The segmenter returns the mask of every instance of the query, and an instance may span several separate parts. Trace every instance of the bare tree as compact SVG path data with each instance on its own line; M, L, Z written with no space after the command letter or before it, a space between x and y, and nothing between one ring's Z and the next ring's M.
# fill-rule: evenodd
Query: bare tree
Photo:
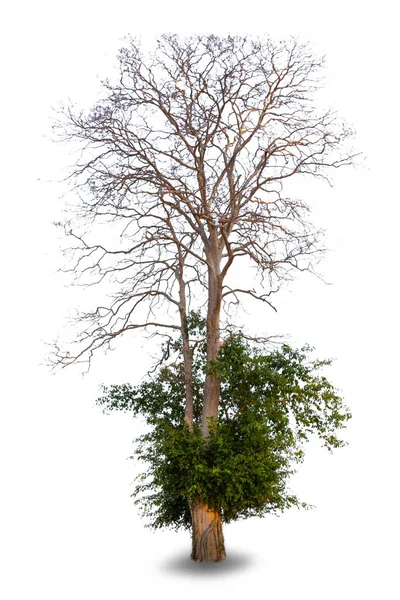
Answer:
M327 178L329 170L352 163L354 155L343 146L351 133L332 111L320 112L314 104L315 91L320 87L319 73L324 62L296 40L276 44L268 40L233 37L162 35L152 55L142 53L140 44L132 38L119 54L119 80L102 82L103 96L87 114L64 106L56 128L62 140L78 142L82 153L71 174L77 203L74 218L64 224L66 234L74 240L72 270L80 280L89 275L89 283L109 282L116 290L107 303L79 316L82 329L73 353L56 347L53 361L62 366L89 359L98 348L107 347L114 338L131 330L145 329L169 335L170 330L181 331L186 395L185 423L193 427L192 351L187 326L188 313L198 307L202 297L207 307L207 363L217 358L221 343L221 311L232 303L241 303L246 295L271 305L270 296L297 270L313 270L313 259L321 253L320 235L308 221L308 206L301 200L285 196L285 180L299 176ZM191 503L195 560L220 560L225 556L219 512L210 510L202 502ZM206 377L203 399L202 432L207 438L209 420L217 418L220 389L219 377L211 372ZM231 267L240 261L244 267L256 266L252 287L227 279ZM108 236L116 234L119 244L96 239L96 223L109 224Z

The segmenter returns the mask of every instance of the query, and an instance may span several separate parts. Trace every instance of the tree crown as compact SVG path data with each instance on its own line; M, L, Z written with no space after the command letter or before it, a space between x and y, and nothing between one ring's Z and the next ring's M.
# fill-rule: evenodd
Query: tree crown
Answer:
M309 222L307 205L300 199L286 196L286 182L294 176L327 177L330 170L353 162L354 156L345 146L351 132L331 110L321 112L313 102L324 60L314 56L309 47L294 40L276 43L268 39L229 37L162 35L153 53L143 53L139 43L131 38L119 54L119 80L102 82L103 96L87 113L66 106L56 128L62 139L77 142L82 152L71 174L76 200L73 218L64 225L67 236L74 241L70 251L73 272L80 282L109 284L117 290L105 303L77 317L83 328L74 354L56 348L55 363L63 365L89 358L98 347L106 347L123 332L147 329L167 334L180 327L174 318L181 311L199 310L209 283L210 272L222 282L222 303L228 322L232 303L240 305L245 298L254 298L271 305L271 296L295 270L311 270L321 253L320 234ZM254 267L252 283L240 286L228 275L232 264ZM103 229L93 227L94 223L113 223L102 238ZM160 307L166 303L171 318L161 317Z

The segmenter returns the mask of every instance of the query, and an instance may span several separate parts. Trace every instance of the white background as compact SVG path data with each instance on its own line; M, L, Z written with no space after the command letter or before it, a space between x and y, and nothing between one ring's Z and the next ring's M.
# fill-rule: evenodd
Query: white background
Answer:
M1 16L1 273L1 510L1 597L5 599L76 600L129 599L144 595L170 598L247 597L319 599L398 598L398 442L399 411L398 360L398 222L399 218L398 167L397 21L394 2L276 2L248 0L236 4L227 1L83 2L11 2ZM109 75L121 38L128 33L150 36L161 32L266 33L277 39L295 34L327 56L327 85L324 97L357 129L356 146L366 154L366 169L338 172L335 189L321 188L313 220L327 229L327 244L335 250L320 267L330 286L304 276L275 300L279 313L263 310L248 317L292 335L293 343L310 343L318 348L318 355L337 358L329 376L342 391L354 417L345 435L351 444L331 456L315 444L292 486L302 498L318 507L310 512L293 511L279 518L251 519L224 528L228 559L219 565L199 565L189 561L189 534L145 530L130 497L135 473L131 441L140 428L128 415L104 416L94 404L100 383L138 381L148 365L146 341L133 337L121 342L113 354L99 355L87 377L72 369L53 376L44 366L45 344L61 331L65 314L82 301L82 291L63 286L68 282L55 273L61 262L53 221L60 216L62 187L53 183L68 162L67 150L55 146L44 137L50 130L51 107L69 97L89 106L96 97L99 78Z

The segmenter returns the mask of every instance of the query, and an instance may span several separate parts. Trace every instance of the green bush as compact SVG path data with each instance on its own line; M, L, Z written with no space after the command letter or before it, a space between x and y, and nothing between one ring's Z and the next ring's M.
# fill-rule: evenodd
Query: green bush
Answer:
M295 465L303 459L305 443L311 435L317 435L330 451L345 444L336 434L351 416L335 389L319 371L330 364L329 360L310 360L312 349L306 346L299 350L284 345L278 350L270 352L254 347L239 336L226 341L217 360L210 367L221 376L221 393L218 420L210 424L210 435L207 441L200 434L200 424L203 386L205 374L205 344L197 343L193 350L194 366L195 420L192 432L184 423L185 393L182 364L179 359L159 369L155 376L138 386L116 385L106 388L98 402L106 410L124 410L143 415L151 430L137 439L135 455L147 464L146 473L140 476L134 494L136 503L148 519L151 527L189 528L191 524L189 502L196 497L220 511L224 522L284 510L292 506L307 506L288 490L288 479L295 471ZM198 322L191 329L204 327L204 323Z

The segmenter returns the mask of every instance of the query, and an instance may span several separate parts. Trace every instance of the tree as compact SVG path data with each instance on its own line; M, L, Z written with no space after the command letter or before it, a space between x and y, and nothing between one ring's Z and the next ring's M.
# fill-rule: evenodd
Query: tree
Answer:
M77 202L71 219L63 224L67 236L73 239L71 272L88 285L106 283L114 286L115 293L94 309L77 316L81 327L74 352L55 346L54 363L64 366L91 359L97 348L108 348L113 339L132 330L146 330L165 337L165 359L173 345L174 333L180 332L185 394L184 424L194 436L195 412L194 350L188 327L189 314L206 305L206 364L200 424L202 438L209 444L213 422L217 422L221 397L221 373L211 367L217 363L224 337L237 334L229 309L248 296L272 306L270 298L295 271L310 270L321 253L320 234L309 222L307 204L286 195L286 180L301 175L327 179L328 170L352 163L354 156L344 145L351 132L331 111L319 112L313 101L323 60L314 57L310 49L294 40L275 44L271 41L238 37L195 36L182 39L175 35L163 35L152 54L143 54L139 43L132 38L119 54L119 80L102 82L103 96L87 114L69 106L63 107L56 129L62 140L77 143L81 153L70 175ZM200 539L213 523L221 521L219 512L200 499L190 504L194 536ZM251 285L234 281L232 266L239 264L246 269L254 268ZM218 560L218 536L213 544L195 560ZM262 336L246 336L262 342Z

